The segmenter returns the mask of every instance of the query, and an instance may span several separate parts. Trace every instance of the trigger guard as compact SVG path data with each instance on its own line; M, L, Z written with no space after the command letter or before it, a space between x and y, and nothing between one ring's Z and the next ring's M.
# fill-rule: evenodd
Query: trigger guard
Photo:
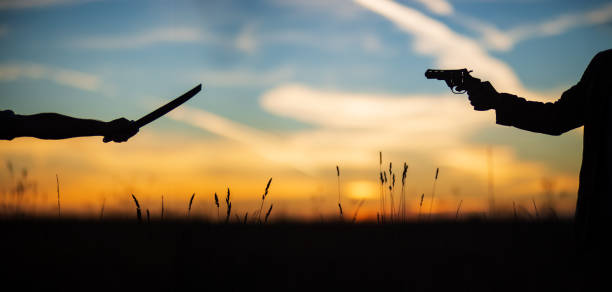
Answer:
M457 94L463 94L467 91L466 90L458 91L455 89L459 86L454 86L456 87L451 87L451 89L452 93Z

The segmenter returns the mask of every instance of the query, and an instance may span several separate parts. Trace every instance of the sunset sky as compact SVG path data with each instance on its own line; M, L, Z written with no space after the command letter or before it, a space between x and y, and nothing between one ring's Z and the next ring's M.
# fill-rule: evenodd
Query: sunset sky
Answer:
M390 160L398 179L394 193L396 203L400 192L401 164L409 164L405 195L410 214L416 213L417 197L425 193L425 206L429 206L435 170L440 167L433 212L454 214L461 199L463 214L488 211L489 181L493 182L494 205L501 210L511 210L513 200L520 212L534 214L532 199L541 206L551 202L562 215L573 214L582 152L582 128L554 137L496 125L494 112L473 112L466 95L453 95L442 81L426 80L423 74L427 68L469 68L475 77L490 81L499 91L513 93L533 100L554 101L565 90L577 82L593 55L612 46L612 5L611 1L505 0L390 0L145 1L0 0L0 109L10 109L19 114L53 112L108 121L120 117L135 120L201 82L205 88L185 105L147 126L125 144L103 144L102 136L56 141L21 138L0 142L0 193L3 213L14 209L17 183L24 180L22 170L27 168L26 191L20 205L36 215L57 210L56 173L59 178L63 212L97 216L104 201L106 211L122 213L133 208L132 193L157 217L163 194L170 213L182 217L190 196L195 192L194 211L201 216L217 216L212 197L216 191L223 198L229 186L237 214L256 211L268 179L274 177L267 200L274 205L273 217L318 218L337 214L338 189L335 166L339 164L342 202L345 212L352 216L360 200L365 200L360 218L374 217L379 207L379 150L383 155L383 169L388 169Z

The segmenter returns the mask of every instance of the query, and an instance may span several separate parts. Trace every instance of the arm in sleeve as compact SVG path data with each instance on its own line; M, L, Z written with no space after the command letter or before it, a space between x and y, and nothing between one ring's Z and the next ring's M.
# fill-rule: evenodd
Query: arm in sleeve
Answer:
M15 136L14 137L14 132L15 116L13 112L9 110L4 110L0 111L0 140L12 140Z
M502 93L500 100L496 108L496 123L501 125L512 126L525 130L552 135L560 135L568 131L581 126L584 124L584 102L582 81L563 93L560 99L553 103L546 103L529 101L511 94Z
M43 113L31 115L15 115L13 132L14 137L33 137L43 139L60 139L84 136L99 136L105 134L105 122L96 120L75 118L54 113Z

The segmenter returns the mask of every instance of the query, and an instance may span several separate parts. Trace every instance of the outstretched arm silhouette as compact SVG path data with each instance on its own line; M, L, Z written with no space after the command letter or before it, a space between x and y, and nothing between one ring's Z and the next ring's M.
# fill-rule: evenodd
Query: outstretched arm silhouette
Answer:
M577 84L566 91L562 95L556 102L549 102L545 103L532 101L528 101L523 98L507 93L498 93L490 83L487 81L468 85L463 89L467 90L471 104L475 109L482 110L496 109L496 123L501 125L512 126L525 130L552 135L558 135L583 125L584 123L584 98L581 97L584 93L584 86L582 81Z
M116 119L110 122L106 122L90 119L81 119L67 116L55 113L44 113L29 115L17 115L10 111L0 111L0 139L11 140L16 137L33 137L43 139L62 139L86 136L103 136L103 142L124 142L133 136L138 132L138 128L133 122L123 118Z
M579 249L585 251L590 249L609 252L612 241L607 231L612 225L612 213L609 208L612 204L612 50L606 50L597 54L588 65L579 82L564 92L556 102L546 103L529 101L511 94L497 92L489 82L474 82L463 87L468 93L471 104L477 109L496 109L496 123L530 131L554 135L558 135L580 126L584 126L582 160L575 217L576 231Z

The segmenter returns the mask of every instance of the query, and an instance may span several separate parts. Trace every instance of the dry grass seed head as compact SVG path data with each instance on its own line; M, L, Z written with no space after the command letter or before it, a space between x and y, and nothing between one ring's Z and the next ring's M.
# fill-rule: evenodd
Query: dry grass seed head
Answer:
M134 201L136 206L137 206L138 209L140 209L140 205L137 199L134 195L135 194L131 194L132 197Z
M230 190L228 187L227 192L226 200L225 200L227 205L231 204L230 203Z
M190 199L188 209L189 213L191 210L192 205L195 195L195 193L193 193Z
M268 193L269 189L272 179L271 177L267 183L264 194L262 197L262 200L264 200Z

